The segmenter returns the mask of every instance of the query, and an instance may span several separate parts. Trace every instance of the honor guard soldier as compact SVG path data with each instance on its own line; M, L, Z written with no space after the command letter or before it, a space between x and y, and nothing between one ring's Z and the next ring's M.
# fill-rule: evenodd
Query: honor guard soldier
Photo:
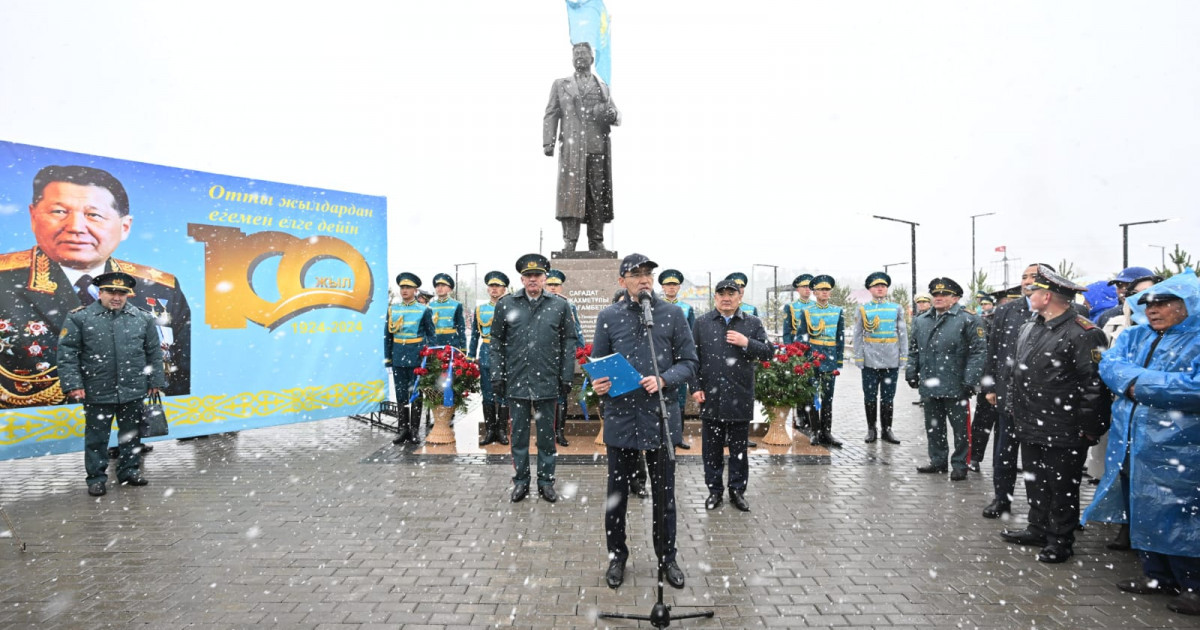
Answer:
M89 305L76 308L68 314L60 333L56 359L63 389L70 399L83 403L85 418L85 463L89 496L103 496L106 492L108 453L107 447L114 418L118 426L119 457L117 475L122 484L133 486L148 485L140 470L141 458L135 450L144 399L148 394L157 394L167 385L159 336L154 316L128 303L137 283L131 275L121 272L111 272L96 276L92 282L99 290L98 299Z
M462 304L449 296L455 287L454 279L449 275L442 272L434 276L434 288L437 296L427 304L432 311L435 333L429 345L434 346L450 345L460 350L466 348L465 329L465 320Z
M558 445L566 447L570 445L565 435L566 414L568 401L568 395L563 394L559 400L556 408L555 425L555 438ZM550 269L547 274L545 289L547 293L566 299L562 294L564 284L566 280L566 274L560 270ZM571 313L576 335L576 349L584 347L582 330L577 308L573 303L567 300Z
M511 454L514 468L512 502L519 502L528 495L530 483L529 452L531 420L536 424L538 494L551 504L559 498L554 487L557 454L553 426L557 401L570 392L575 368L575 325L567 300L545 294L544 287L550 262L541 254L528 254L518 259L516 267L521 276L523 289L497 302L491 329L491 379L494 393L507 401L512 414Z
M874 272L866 278L865 285L873 298L870 302L859 307L860 322L854 333L855 364L862 369L862 384L868 429L865 442L872 443L877 440L876 425L877 413L883 440L894 445L899 443L892 432L894 401L900 368L904 367L907 360L908 335L903 306L887 300L891 279L885 272Z
M1109 427L1112 396L1100 376L1099 363L1109 341L1101 329L1071 308L1076 294L1087 289L1064 278L1047 266L1039 265L1029 299L1034 317L1021 326L1013 362L1007 367L1009 387L1005 407L1015 421L1022 451L1027 495L1030 507L1026 529L1003 531L1000 536L1011 544L1042 546L1037 559L1045 563L1065 563L1073 554L1074 532L1079 524L1081 474L1088 447L1095 444Z
M969 400L975 397L982 376L987 350L986 332L980 319L962 308L958 301L962 294L961 285L948 278L937 278L928 285L933 301L932 308L914 319L905 378L911 387L919 389L923 404L928 444L929 464L917 467L918 473L946 473L948 457L952 469L951 479L957 481L966 480L968 453L967 418ZM946 423L951 425L954 436L954 452L948 453Z
M393 444L400 444L408 441L416 444L420 442L420 407L410 408L415 378L414 370L421 365L420 353L435 335L432 313L428 306L419 303L415 298L422 279L412 273L404 272L395 277L401 296L401 304L389 304L384 341L385 365L392 368L398 411L398 437L393 440Z
M673 269L666 269L659 274L658 281L662 289L663 301L678 306L683 310L689 329L694 329L696 322L695 311L691 304L680 300L678 296L684 277L681 271ZM685 408L688 394L688 384L683 384L679 386L678 401L682 415ZM685 442L681 442L678 447L687 450L691 446Z
M804 339L802 310L813 303L811 284L813 276L807 273L797 276L793 281L792 286L798 297L794 302L783 306L783 343L788 344ZM805 430L813 424L813 416L816 410L810 405L795 408L794 428L801 431Z
M737 284L742 295L742 300L739 308L746 313L758 317L759 313L756 307L745 302L744 297L745 288L748 283L748 278L745 273L737 272L732 272L724 279L731 280Z
M817 301L803 310L805 336L812 349L825 355L818 368L819 406L817 417L817 426L813 427L815 438L813 444L841 448L842 444L832 436L832 416L836 374L843 365L844 349L844 317L842 308L829 302L835 282L832 276L822 274L814 277L811 283Z
M472 322L471 339L468 357L477 361L479 366L485 423L484 434L479 443L481 447L496 442L505 445L509 444L507 419L508 410L502 397L497 397L493 391L490 368L490 332L496 305L501 297L507 293L510 279L501 271L490 271L484 276L490 301L478 305Z

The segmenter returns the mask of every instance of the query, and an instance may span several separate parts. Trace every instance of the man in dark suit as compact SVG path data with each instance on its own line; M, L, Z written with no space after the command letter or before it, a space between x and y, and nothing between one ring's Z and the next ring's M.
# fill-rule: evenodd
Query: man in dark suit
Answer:
M997 518L1011 511L1011 503L1017 476L1017 460L1019 445L1015 424L1011 414L1004 410L1011 372L1008 368L1014 359L1020 328L1032 315L1029 299L1038 270L1039 265L1035 263L1025 269L1021 277L1022 296L994 308L988 336L988 347L982 386L988 401L997 409L993 446L993 472L994 500L982 510L985 518Z
M0 409L61 404L67 401L59 381L56 359L58 336L69 311L95 302L99 293L92 279L107 273L120 272L137 278L137 295L129 303L154 316L168 383L163 394L180 395L190 393L190 308L175 276L157 269L111 257L119 245L131 232L130 200L121 182L105 170L84 166L46 166L35 175L29 213L36 244L31 248L0 255Z
M749 424L753 417L755 365L772 358L773 350L760 319L747 315L739 309L740 289L733 280L723 280L716 285L716 308L697 319L694 335L699 363L698 386L692 397L701 405L702 447L706 485L709 491L705 509L713 510L721 505L724 488L724 449L729 447L729 496L734 507L745 512L751 510L744 494L747 487L749 470L747 449Z
M676 589L684 586L684 575L676 561L676 522L674 462L667 451L682 439L682 423L678 405L673 403L677 388L693 379L697 364L695 344L684 313L678 306L664 302L653 294L653 270L658 265L642 254L630 254L621 262L619 282L629 297L605 309L597 318L592 355L602 357L615 353L622 354L642 377L638 389L606 399L604 433L609 470L605 516L606 542L610 558L605 580L610 588L618 588L622 584L629 551L626 542L626 512L631 479L638 464L638 457L643 451L649 465L652 494L654 531L653 542L659 565L668 583ZM606 396L613 385L605 376L592 382L597 395ZM647 335L644 308L650 308L654 325ZM672 404L665 404L666 418L661 420L660 392ZM660 423L665 419L669 433L668 440L664 442Z

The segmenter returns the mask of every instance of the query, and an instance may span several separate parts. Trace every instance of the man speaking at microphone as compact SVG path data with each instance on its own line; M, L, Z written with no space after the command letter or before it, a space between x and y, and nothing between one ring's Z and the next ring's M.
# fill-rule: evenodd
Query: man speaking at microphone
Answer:
M605 406L604 442L607 446L608 476L605 518L606 540L610 561L606 574L606 585L615 589L622 584L629 552L626 542L626 512L631 478L637 468L639 451L644 451L649 469L652 492L655 553L668 583L675 588L683 588L685 577L676 560L676 510L674 492L675 465L667 449L682 441L682 419L679 406L675 403L677 388L690 381L694 376L698 363L694 340L683 311L677 306L656 298L653 292L653 271L658 265L645 256L635 253L625 257L621 263L619 283L630 297L605 309L597 317L592 356L602 357L619 352L642 375L641 388L607 400ZM663 445L660 424L660 389L663 397L673 403L665 404L671 445ZM611 384L607 378L599 378L592 385L601 397L609 392ZM659 377L655 376L655 353ZM648 329L653 336L653 352Z

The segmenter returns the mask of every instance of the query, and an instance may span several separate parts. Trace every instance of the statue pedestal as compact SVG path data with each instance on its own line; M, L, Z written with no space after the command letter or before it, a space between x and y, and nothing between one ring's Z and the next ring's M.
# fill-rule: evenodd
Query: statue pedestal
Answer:
M618 282L620 265L616 252L570 252L563 255L559 252L555 252L551 260L551 267L563 271L567 278L562 295L574 304L577 308L584 337L584 343L590 343L594 335L596 317L600 312L612 304L613 294L621 288Z
M597 251L585 250L578 250L569 252L563 251L552 252L551 260L561 260L565 259L584 260L613 259L619 258L616 251L602 250Z

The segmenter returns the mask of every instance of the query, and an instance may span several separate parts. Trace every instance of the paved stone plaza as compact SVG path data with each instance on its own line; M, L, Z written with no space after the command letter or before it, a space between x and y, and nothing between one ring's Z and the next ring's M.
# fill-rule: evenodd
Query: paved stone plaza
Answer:
M276 625L291 628L639 628L634 621L597 619L600 611L647 614L654 596L655 566L649 533L650 502L630 499L632 553L624 586L614 592L605 586L603 515L606 467L602 456L579 454L560 457L557 505L535 499L509 504L511 467L501 454L421 455L390 446L391 435L351 419L336 419L183 442L162 441L146 459L147 488L113 487L99 500L87 496L80 453L0 463L0 501L28 549L22 553L14 538L0 538L0 628L239 628ZM1169 613L1163 597L1136 597L1117 591L1112 583L1139 574L1135 555L1105 550L1116 529L1102 525L1081 533L1073 560L1060 566L1036 563L1036 549L1010 546L996 536L1003 523L980 517L991 491L989 470L953 484L946 475L917 475L913 467L924 460L923 422L912 391L902 387L897 403L899 445L865 445L858 372L850 367L838 382L834 432L848 447L829 456L755 454L747 497L753 512L740 514L727 503L708 514L698 444L678 461L679 559L688 579L684 590L666 589L677 614L698 606L715 611L715 618L677 621L671 627L1001 628L1195 628L1200 620ZM458 427L467 435L478 410Z

